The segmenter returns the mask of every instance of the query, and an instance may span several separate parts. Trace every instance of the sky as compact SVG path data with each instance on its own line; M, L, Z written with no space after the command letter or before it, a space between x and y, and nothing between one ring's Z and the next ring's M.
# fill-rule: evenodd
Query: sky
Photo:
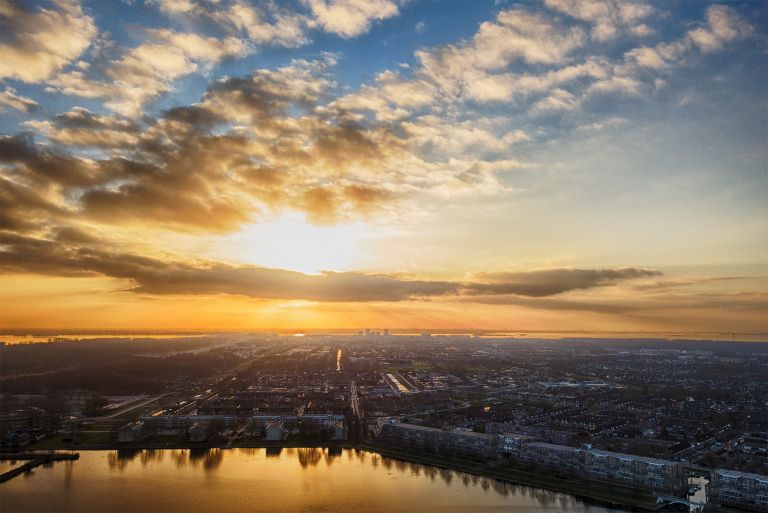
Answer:
M768 4L761 1L530 0L526 1L412 0L192 0L0 1L0 329L248 330L386 327L395 328L764 334L768 333Z

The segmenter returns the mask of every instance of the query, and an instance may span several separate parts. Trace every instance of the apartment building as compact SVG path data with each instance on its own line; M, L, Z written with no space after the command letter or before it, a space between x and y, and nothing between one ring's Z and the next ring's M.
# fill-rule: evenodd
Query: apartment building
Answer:
M723 505L758 512L768 512L768 476L722 469L718 469L712 472L709 483L706 487L707 501Z
M462 429L440 429L410 424L395 422L381 425L380 438L383 442L411 450L420 450L451 455L487 458L497 458L499 451L499 436L484 434Z
M588 479L606 482L611 482L658 492L681 494L687 492L687 470L678 462L600 450L585 450L583 475Z

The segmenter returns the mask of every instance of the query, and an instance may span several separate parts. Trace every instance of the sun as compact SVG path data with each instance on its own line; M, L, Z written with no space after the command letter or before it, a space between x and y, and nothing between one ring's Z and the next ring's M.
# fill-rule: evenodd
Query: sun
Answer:
M357 269L369 262L371 255L369 248L371 228L362 222L331 225L315 225L307 222L301 214L293 213L282 215L274 220L250 224L237 233L229 236L217 245L216 256L223 259L234 260L254 265L293 270L316 275L322 271L344 271Z

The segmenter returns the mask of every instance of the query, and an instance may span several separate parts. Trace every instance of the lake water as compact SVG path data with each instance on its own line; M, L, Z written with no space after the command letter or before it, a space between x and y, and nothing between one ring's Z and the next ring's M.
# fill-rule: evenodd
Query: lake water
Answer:
M615 510L588 504L572 496L530 487L508 484L486 478L385 458L375 453L354 450L332 451L325 449L284 449L277 454L268 454L266 449L137 451L130 453L112 451L81 451L79 461L53 463L0 485L0 509L4 512L256 512L293 512L297 513L356 512L418 513L580 512L601 513Z

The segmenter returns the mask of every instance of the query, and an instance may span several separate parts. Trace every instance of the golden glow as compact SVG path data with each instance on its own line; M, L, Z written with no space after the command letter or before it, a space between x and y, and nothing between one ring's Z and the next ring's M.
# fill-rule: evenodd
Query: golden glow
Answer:
M293 270L311 274L315 274L321 271L340 271L356 269L366 264L370 257L366 247L366 241L370 228L364 223L358 223L330 225L316 225L306 222L302 215L293 213L282 215L275 220L247 225L244 229L213 244L213 249L208 253L211 258L234 261L267 267Z
M550 310L518 305L459 303L449 300L350 303L248 299L234 296L144 296L128 291L131 282L104 278L56 278L32 276L5 276L5 288L0 291L0 328L118 330L253 330L294 329L298 330L341 329L357 330L365 326L386 326L392 329L447 329L468 332L484 329L519 333L528 331L613 332L633 333L651 331L667 333L726 333L764 332L764 321L749 311L732 311L725 315L716 307L677 309L673 318L666 312L649 310L642 316L617 316L584 311ZM627 299L615 294L612 300L619 304Z

